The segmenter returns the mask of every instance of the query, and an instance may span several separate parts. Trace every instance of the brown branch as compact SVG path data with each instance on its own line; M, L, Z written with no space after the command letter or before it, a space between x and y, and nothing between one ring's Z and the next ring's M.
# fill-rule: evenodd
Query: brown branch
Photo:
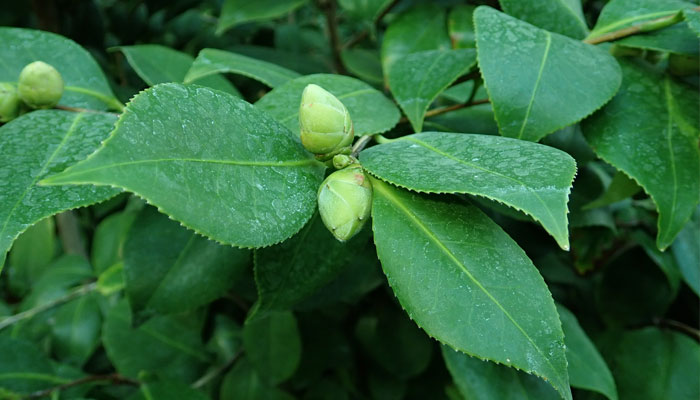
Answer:
M39 391L34 392L24 397L26 399L40 398L49 396L54 392L63 390L72 387L92 382L109 381L113 384L118 385L128 385L137 386L140 384L136 381L116 373L113 374L89 376L77 379L73 381Z
M66 106L61 105L57 105L53 108L57 109L74 112L85 112L94 113L105 114L118 115L120 114L109 112L96 110L83 108Z
M323 12L326 18L329 41L329 44L331 49L333 61L336 71L340 74L346 74L347 72L342 62L341 55L341 49L342 49L339 37L338 30L336 12L336 0L317 0L317 5Z
M477 105L489 103L491 101L488 99L482 99L464 103L456 104L444 107L438 108L433 109L426 112L424 117L427 118L458 110L461 109ZM404 115L398 122L401 123L408 122L408 120Z
M667 27L681 22L683 19L681 10L680 11L672 15L652 20L636 25L624 28L604 34L600 36L590 37L584 40L585 43L594 44L613 41L627 37L635 34L653 31ZM692 9L700 12L700 6Z
M691 337L696 341L700 342L700 330L694 328L677 321L661 318L656 318L652 321L654 325L659 327L666 328L680 332L685 334Z
M342 49L344 49L352 47L367 37L371 29L367 28L359 32L349 39L346 43L342 45ZM399 3L399 0L394 0L375 17L373 21L373 24L375 27L379 25L384 17Z

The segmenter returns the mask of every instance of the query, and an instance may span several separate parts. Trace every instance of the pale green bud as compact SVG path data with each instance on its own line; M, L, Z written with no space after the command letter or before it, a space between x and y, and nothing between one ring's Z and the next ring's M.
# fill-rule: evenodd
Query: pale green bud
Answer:
M316 84L309 84L303 91L299 114L301 137L302 143L306 149L315 154L326 154L335 152L351 144L354 134L353 126L349 113L344 105L333 95Z
M54 107L59 101L62 96L64 88L64 82L59 72L52 66L41 61L36 61L25 66L19 75L18 90L19 96L24 103L33 108L39 108L44 109Z
M17 91L14 85L4 82L0 84L0 122L9 122L18 116L20 111L20 105L21 105Z
M369 180L359 165L352 165L344 169L336 171L329 175L319 188L318 197L318 206L321 217L325 225L338 240L346 241L359 232L370 215L372 199L372 187Z
M337 154L333 157L332 161L334 168L339 170L344 168L354 163L357 163L358 161L356 158L351 155L341 154Z

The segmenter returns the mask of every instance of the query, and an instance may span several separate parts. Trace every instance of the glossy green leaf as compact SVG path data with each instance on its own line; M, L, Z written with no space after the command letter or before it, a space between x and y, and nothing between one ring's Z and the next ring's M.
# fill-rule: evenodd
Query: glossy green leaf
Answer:
M684 9L684 15L685 19L688 26L699 38L700 36L700 11L695 11L688 9Z
M174 381L159 381L155 382L143 383L140 387L140 393L130 397L126 400L208 400L211 398L202 392L180 382Z
M568 249L567 208L568 195L576 169L575 161L565 153L547 146L495 136L431 132L427 132L403 137L397 140L364 150L360 156L361 163L370 173L386 181L416 191L438 193L466 193L486 197L503 203L526 213L541 223L563 249Z
M630 236L643 248L647 255L661 270L664 274L668 282L668 285L671 290L671 296L675 297L679 289L681 281L681 274L672 252L662 252L656 247L653 239L643 231L633 231Z
M445 9L434 4L428 4L415 7L401 15L392 22L387 29L382 40L381 55L383 70L386 76L392 65L403 56L416 52L427 50L450 49L450 41L447 31Z
M184 228L177 222L172 220L152 207L146 207L137 217L136 221L130 230L124 246L124 275L127 295L132 309L136 315L147 315L153 313L170 313L187 311L210 302L224 294L242 274L249 265L251 257L250 251L221 245Z
M123 259L123 247L126 236L138 213L134 211L124 211L119 213L113 214L102 220L95 230L92 241L91 262L95 271L99 274L105 271L110 267Z
M297 137L264 113L245 102L225 93L194 85L161 84L141 93L131 101L113 133L100 149L87 159L43 181L48 184L82 184L89 183L121 187L138 195L184 225L220 242L243 247L261 247L282 241L300 230L313 213L317 188L321 182L324 168L302 146Z
M0 369L0 395L5 390L17 394L27 394L53 386L67 383L67 380L57 375L50 361L33 343L23 340L0 335L0 352L1 356Z
M700 208L697 208L692 218L681 231L671 247L672 252L684 280L688 285L696 294L700 295Z
M64 92L59 104L65 106L80 107L101 110L112 109L119 110L124 107L119 100L115 97L101 69L92 57L86 50L70 39L45 31L5 27L0 27L0 43L5 43L0 48L0 57L3 61L0 65L0 82L17 82L21 70L28 64L35 61L43 61L55 67L61 75L65 83Z
M453 48L459 49L462 48L476 48L476 43L473 19L473 14L476 6L471 5L456 5L450 12L448 19L448 25L449 35Z
M692 3L686 1L676 0L613 0L608 2L602 10L593 29L588 37L590 39L600 36L604 34L655 19L671 16L681 10L694 7Z
M148 44L146 45L122 46L117 48L123 53L131 66L136 72L150 87L160 83L177 82L183 82L188 71L195 60L191 55L160 45ZM241 97L240 93L230 82L220 75L213 75L187 81L229 93L236 96Z
M220 34L237 25L248 22L257 21L268 20L280 17L292 11L307 2L309 0L258 0L254 1L244 0L225 0L223 4L216 31Z
M700 398L700 383L697 378L700 374L700 345L685 335L671 331L663 331L650 327L639 330L627 332L617 337L610 349L609 363L616 380L621 399L649 400L666 399L695 399Z
M261 378L260 374L255 371L248 360L244 358L237 362L233 369L224 376L220 391L220 400L257 400L261 399L272 400L294 400L294 397L283 391L264 382Z
M453 348L482 359L486 359L517 368L544 378L566 399L571 399L565 356L563 335L554 303L543 279L522 250L505 232L475 207L463 202L411 193L372 178L374 191L373 210L373 230L378 255L389 283L399 301L410 317L431 336Z
M198 378L211 360L201 340L201 324L191 315L162 315L154 317L138 327L133 327L129 306L125 300L110 308L102 328L102 339L108 357L118 372L125 376L136 379L142 371L153 373L162 378L176 380L188 383Z
M558 304L557 308L565 338L566 350L566 356L568 363L568 370L571 386L598 392L605 395L610 400L618 400L617 390L614 379L607 365L598 351L579 324L575 316L569 310Z
M348 71L363 80L371 83L380 84L383 82L383 74L379 55L377 51L366 49L350 48L352 49L344 49L341 53L341 60Z
M635 35L625 38L616 42L624 46L680 54L698 55L700 52L700 40L694 31L691 30L686 23L682 22L665 28L643 34Z
M543 380L523 372L487 361L483 361L452 349L447 346L442 346L442 353L447 367L461 393L465 399L476 400L500 400L504 399L513 400L555 400L560 398L559 394Z
M48 175L62 170L90 154L108 135L116 118L112 115L93 113L74 113L56 110L40 110L25 115L0 127L0 165L4 165L0 172L0 271L7 252L15 238L30 226L47 217L65 210L88 205L108 199L119 192L114 189L89 186L79 187L66 186L46 187L36 186L37 182Z
M201 80L214 74L223 73L230 73L239 74L259 81L266 85L274 88L290 80L301 76L296 72L288 69L271 63L231 52L214 49L202 49L184 78L184 83L199 83Z
M376 19L382 11L383 12L391 4L392 0L338 0L338 5L346 12L356 18L372 21Z
M584 132L589 142L600 157L635 180L652 197L659 211L657 245L661 250L667 248L690 217L700 197L700 152L698 148L698 129L700 122L698 109L700 101L697 91L682 85L644 66L623 62L624 82L619 94L602 110L583 124Z
M293 132L299 135L299 129L298 114L302 91L307 85L313 83L322 87L337 97L349 111L353 124L354 131L356 136L385 132L394 127L400 118L400 114L396 106L379 91L364 82L347 76L324 74L317 74L300 77L274 89L258 101L255 106L265 111Z
M97 291L104 296L109 296L125 288L123 272L124 268L124 262L119 262L114 264L101 273L98 277L97 284Z
M285 381L293 374L299 365L301 357L301 339L296 319L293 313L286 311L270 311L270 312L247 319L243 328L243 343L246 354L257 371L265 381L275 384Z
M10 270L7 283L9 289L13 294L21 296L25 294L31 287L36 280L42 275L53 259L57 249L58 243L56 236L54 219L50 217L42 220L31 226L25 231L13 242L11 251L9 254L8 263Z
M475 11L475 18L479 65L494 109L501 135L527 140L537 141L548 134L581 120L609 101L619 88L621 79L620 69L615 59L607 51L576 40L540 29L488 7L482 6Z
M606 206L628 198L641 190L641 188L634 180L630 178L623 172L617 171L612 180L603 194L595 200L587 204L583 209L591 209Z
M258 293L257 312L269 309L289 309L312 294L318 289L332 280L367 243L368 239L367 234L359 234L347 242L340 242L334 238L325 226L319 216L315 214L306 226L292 238L280 244L255 251L255 276Z
M584 39L588 33L588 28L586 24L581 5L581 0L499 0L504 12L514 17L543 29L571 37L575 39Z
M80 297L60 307L54 316L51 328L54 339L53 351L61 361L80 367L85 363L100 343L101 315L95 295L89 294Z
M388 83L394 97L408 118L415 132L421 132L425 114L429 106L435 98L458 78L469 71L476 61L476 51L472 49L460 49L458 50L435 50L413 53L399 59L391 68L388 75Z

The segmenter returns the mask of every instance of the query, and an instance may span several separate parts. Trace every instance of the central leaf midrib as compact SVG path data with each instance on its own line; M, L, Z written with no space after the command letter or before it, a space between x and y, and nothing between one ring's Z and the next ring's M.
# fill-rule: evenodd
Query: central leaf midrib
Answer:
M397 198L384 187L388 184L382 183L373 185L375 190L384 194L384 197L393 203L408 216L411 221L416 225L449 257L465 274L504 314L523 335L551 368L551 370L558 379L562 378L556 373L556 369L535 342L510 314L484 286L471 274L467 268L431 230ZM374 182L382 182L376 180Z
M529 101L525 116L518 135L517 139L521 139L528 121L535 99L538 88L542 79L543 72L548 56L551 46L552 39L552 35L548 32L544 31L546 38L546 43L542 58L541 64L538 73L533 89L530 101Z

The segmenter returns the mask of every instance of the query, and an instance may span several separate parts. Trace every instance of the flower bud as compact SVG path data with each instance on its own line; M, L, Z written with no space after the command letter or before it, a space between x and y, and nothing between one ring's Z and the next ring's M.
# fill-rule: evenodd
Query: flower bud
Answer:
M341 154L337 154L333 157L332 161L334 168L339 170L347 167L354 163L356 163L359 161L351 155Z
M0 84L0 122L8 122L15 118L19 115L21 104L15 86L9 83L4 82Z
M52 108L58 103L63 93L64 87L64 82L59 72L52 66L41 61L36 61L25 66L19 75L18 90L19 96L24 103L33 108Z
M352 123L349 113L343 104L334 96L316 84L309 84L303 91L299 114L301 137L302 143L306 149L315 154L326 154L335 152L349 145L352 141L354 134Z
M338 240L346 241L355 235L362 227L370 215L372 199L372 186L359 165L352 165L344 169L336 171L329 175L319 188L318 197L318 206L321 217L325 225Z

